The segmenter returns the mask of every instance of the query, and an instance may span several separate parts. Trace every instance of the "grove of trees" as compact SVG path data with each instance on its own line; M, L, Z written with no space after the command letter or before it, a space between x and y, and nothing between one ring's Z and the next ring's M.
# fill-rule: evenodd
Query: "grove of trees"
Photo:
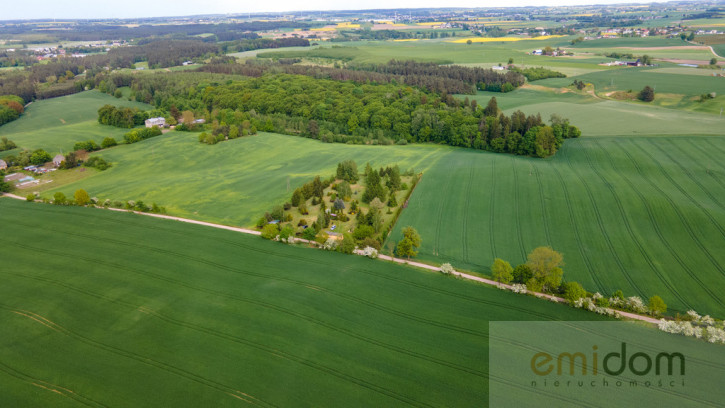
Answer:
M440 95L397 84L359 84L352 82L285 74L264 74L256 78L243 78L227 75L214 75L199 73L177 73L173 74L139 76L131 81L132 93L137 100L156 104L159 109L168 110L171 106L204 114L208 121L217 122L219 127L242 124L248 119L250 129L304 136L328 142L384 144L401 143L434 143L540 157L554 155L565 139L580 136L580 131L562 118L552 122L550 126L545 124L539 115L526 115L517 110L510 116L502 115L493 99L485 110L474 102L462 101L444 93Z

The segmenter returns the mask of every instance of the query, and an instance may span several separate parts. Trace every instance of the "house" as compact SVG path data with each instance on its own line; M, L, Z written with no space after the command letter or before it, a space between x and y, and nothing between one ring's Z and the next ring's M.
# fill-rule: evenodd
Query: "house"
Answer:
M492 68L493 70L502 71L504 70L504 67L502 66L493 66Z
M193 124L203 124L205 123L205 119L201 118L202 119L197 119L193 121Z
M543 55L543 50L541 49L537 49L532 52L533 55Z
M165 118L161 117L158 117L154 118L150 118L146 120L145 121L145 125L148 129L154 126L163 127L166 125Z
M61 163L65 160L65 157L63 155L59 154L53 158L53 164L57 167L59 167Z
M4 170L8 167L6 162L5 161L0 159L0 170Z

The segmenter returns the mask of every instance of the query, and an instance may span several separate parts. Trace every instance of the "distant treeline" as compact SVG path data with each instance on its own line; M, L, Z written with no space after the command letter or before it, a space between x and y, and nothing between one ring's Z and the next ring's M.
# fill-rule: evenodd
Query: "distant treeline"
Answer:
M522 74L510 72L500 73L491 69L473 68L458 66L442 66L432 63L423 63L411 61L391 61L386 64L360 64L348 63L346 68L334 68L306 65L268 64L249 62L245 64L228 63L224 60L219 60L219 63L212 63L199 68L198 71L258 77L268 72L281 72L298 75L304 75L316 78L327 78L342 81L404 84L437 93L460 94L475 94L476 89L500 91L508 84L511 90L523 84L525 80Z
M252 125L259 130L310 137L329 142L356 143L403 144L412 142L445 144L501 152L544 157L554 154L565 138L578 136L580 131L559 118L549 126L545 125L539 115L527 116L517 111L509 118L499 111L494 98L484 110L474 102L461 101L449 95L435 95L398 84L359 84L287 74L267 74L257 78L230 80L230 76L181 72L172 74L139 76L133 79L131 89L137 100L147 98L161 110L189 110L222 126L241 125L244 120L250 120Z
M43 28L42 33L60 40L73 41L126 40L137 38L143 38L169 36L195 36L203 34L213 34L204 40L211 42L220 41L230 41L244 38L249 32L273 30L284 28L308 28L312 26L307 23L292 21L271 21L265 22L250 22L223 24L178 24L142 25L135 27L130 27L78 22L56 29ZM0 34L37 34L36 26L28 24L20 24L14 25L8 24L0 28Z
M310 43L309 40L300 38L292 37L288 38L271 39L265 38L247 39L230 42L225 42L218 45L222 54L237 52L241 52L260 49L271 49L285 47L309 47Z
M517 67L513 67L509 68L509 72L516 72L524 75L528 81L533 81L550 78L566 78L566 75L560 72L551 70L541 67L534 67L526 68L522 69Z

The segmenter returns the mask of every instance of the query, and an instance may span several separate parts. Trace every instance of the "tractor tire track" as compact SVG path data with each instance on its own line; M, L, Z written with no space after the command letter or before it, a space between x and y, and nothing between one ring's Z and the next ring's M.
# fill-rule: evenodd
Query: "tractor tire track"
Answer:
M92 347L130 359L135 360L143 364L152 366L167 372L171 373L197 383L224 393L229 394L244 401L257 406L274 407L274 405L251 396L243 392L198 375L181 368L154 359L150 357L146 357L120 348L96 341L70 330L30 311L15 308L11 306L0 303L0 308L9 312L25 316L41 324L66 336Z
M331 324L302 313L266 302L206 289L197 289L201 291L229 300L253 305L276 311L320 326L361 341L378 346L387 350L400 353L432 363L437 364L485 378L486 373L475 369L463 366L422 353L407 349L356 333L351 330ZM0 271L0 275L3 273L21 278L31 279L67 289L111 303L122 305L132 311L136 311L143 307L115 298L111 298L89 290L70 285L61 281L44 277L16 274L9 272ZM149 309L145 308L144 313L159 317L174 319L167 315L155 311L151 314Z
M7 365L0 361L0 371L21 381L42 389L58 394L64 397L69 398L83 405L90 407L108 407L100 402L84 396L74 391L61 386L44 381L19 371Z
M610 237L604 226L604 222L596 200L586 179L580 172L575 169L570 160L570 155L565 155L567 164L573 174L576 174L576 176L585 188L588 197L592 205L600 232L620 271L630 285L637 293L641 297L645 297L643 291L637 285L629 274L616 250ZM602 177L589 160L587 149L583 148L583 154L591 167L609 189L613 192L611 185ZM616 200L621 212L621 204L617 197ZM621 216L626 220L622 211Z
M516 230L516 234L518 242L521 255L521 259L526 259L527 255L523 241L520 217L519 212L519 187L518 174L516 170L516 160L512 154L511 157L511 161L514 180L513 186L514 190L514 209Z
M694 273L687 267L681 257L674 250L670 243L665 238L654 216L651 204L644 196L640 190L630 181L625 176L625 179L638 196L645 207L651 224L660 241L668 250L685 272L696 280L700 286L704 286L694 277ZM665 193L658 187L646 176L636 160L632 156L620 143L613 144L624 153L633 165L637 172L650 186L656 190L663 196L669 200ZM692 308L675 287L675 286L667 281L662 282L668 282L666 285L671 292L679 299L686 308ZM714 296L709 289L704 288L709 295ZM715 300L722 305L718 298L715 297ZM670 199L671 207L673 204Z
M545 201L544 190L539 171L538 165L533 166L536 179L539 189L540 202L541 206L542 215L542 219L544 226L546 241L547 245L552 246L552 242L551 237L549 226L549 222L548 218L546 214L546 206Z
M595 271L587 254L583 246L580 234L571 205L571 196L563 178L557 167L550 162L550 166L556 175L565 194L567 211L568 211L570 221L574 232L575 238L580 255L588 271L599 291L603 291L604 287Z

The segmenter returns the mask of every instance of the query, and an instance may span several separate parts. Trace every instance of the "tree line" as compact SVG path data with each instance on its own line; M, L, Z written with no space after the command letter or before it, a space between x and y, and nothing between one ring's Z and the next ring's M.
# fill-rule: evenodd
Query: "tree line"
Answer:
M457 66L440 66L434 63L422 63L411 61L399 61L393 60L385 64L360 64L348 63L345 68L336 68L307 65L290 65L248 61L244 64L230 63L226 60L217 60L217 62L200 67L198 71L257 77L269 72L282 72L290 74L310 76L316 78L327 78L339 81L352 81L358 83L393 83L404 84L437 93L460 94L475 94L476 89L495 91L512 90L525 82L524 76L514 72L500 73L491 69L473 68Z

